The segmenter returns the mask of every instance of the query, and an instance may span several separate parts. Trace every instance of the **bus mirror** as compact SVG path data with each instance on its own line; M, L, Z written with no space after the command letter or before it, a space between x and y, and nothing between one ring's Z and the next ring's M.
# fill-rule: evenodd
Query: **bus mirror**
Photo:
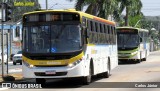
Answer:
M89 36L89 32L86 26L82 26L82 32L83 30L87 39Z
M84 26L82 26L82 30L85 30L87 28Z
M89 38L89 34L90 34L88 30L88 29L85 30L86 34L85 32L86 38Z
M140 42L142 42L142 38L140 38Z

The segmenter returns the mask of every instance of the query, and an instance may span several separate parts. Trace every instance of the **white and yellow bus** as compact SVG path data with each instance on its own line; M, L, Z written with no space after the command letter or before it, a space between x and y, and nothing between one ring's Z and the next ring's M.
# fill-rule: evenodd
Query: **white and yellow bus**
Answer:
M73 10L56 10L38 11L26 13L23 16L23 44L22 48L23 60L23 78L36 78L36 83L45 83L45 79L50 78L74 78L78 77L82 78L85 84L90 84L92 75L102 74L105 77L109 77L111 69L115 68L118 64L117 45L115 25L115 22L107 20L91 15L78 11Z
M118 27L117 29L117 33L118 49L118 57L119 61L124 61L122 62L129 60L140 62L142 61L146 61L147 55L148 57L150 50L149 52L150 47L149 42L149 37L148 35L149 31L145 29L130 27Z

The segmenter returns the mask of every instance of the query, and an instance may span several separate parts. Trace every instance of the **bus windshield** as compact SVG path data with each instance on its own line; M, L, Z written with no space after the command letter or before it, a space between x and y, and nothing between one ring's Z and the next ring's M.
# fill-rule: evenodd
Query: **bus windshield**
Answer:
M139 38L138 34L121 34L123 33L117 35L118 39L118 48L130 48L137 47L139 44Z
M25 37L23 38L26 45L24 45L24 49L23 50L30 53L59 53L72 52L80 50L81 46L81 39L80 26L78 25L62 25L58 24L60 25L54 25L46 26L48 25L31 26L26 26L22 29L25 31L24 35Z

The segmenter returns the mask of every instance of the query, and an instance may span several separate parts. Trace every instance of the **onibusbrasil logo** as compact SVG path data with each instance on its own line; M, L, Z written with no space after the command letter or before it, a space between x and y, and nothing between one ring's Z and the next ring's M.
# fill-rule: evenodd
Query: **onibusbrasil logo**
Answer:
M42 88L41 84L24 84L10 83L2 83L2 88L6 88L19 89L31 89L36 88L38 89Z

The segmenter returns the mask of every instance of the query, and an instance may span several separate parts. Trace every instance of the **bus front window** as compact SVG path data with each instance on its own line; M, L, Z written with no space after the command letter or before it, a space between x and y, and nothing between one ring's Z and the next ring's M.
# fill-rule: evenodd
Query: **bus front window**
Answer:
M130 48L137 47L139 44L139 36L136 34L118 34L118 40L119 38L118 43L118 47L121 48Z
M30 35L29 39L30 37L29 42L29 52L34 53L48 53L50 52L49 48L50 50L50 46L49 43L50 45L49 39L50 41L49 37L50 39L49 35L50 37L50 30L49 26L38 26L40 27L35 26L30 28L31 32L30 30L30 34L29 37Z
M29 27L27 26L23 28L28 30L24 35L26 36L22 39L26 41L26 45L24 45L24 51L31 53L59 53L70 52L74 52L80 50L81 46L81 36L80 29L79 25L55 25L47 26L44 25L40 26L31 26Z
M52 53L56 53L71 52L76 51L80 49L81 45L80 39L81 41L80 34L80 29L78 25L52 25L51 28L51 51Z

